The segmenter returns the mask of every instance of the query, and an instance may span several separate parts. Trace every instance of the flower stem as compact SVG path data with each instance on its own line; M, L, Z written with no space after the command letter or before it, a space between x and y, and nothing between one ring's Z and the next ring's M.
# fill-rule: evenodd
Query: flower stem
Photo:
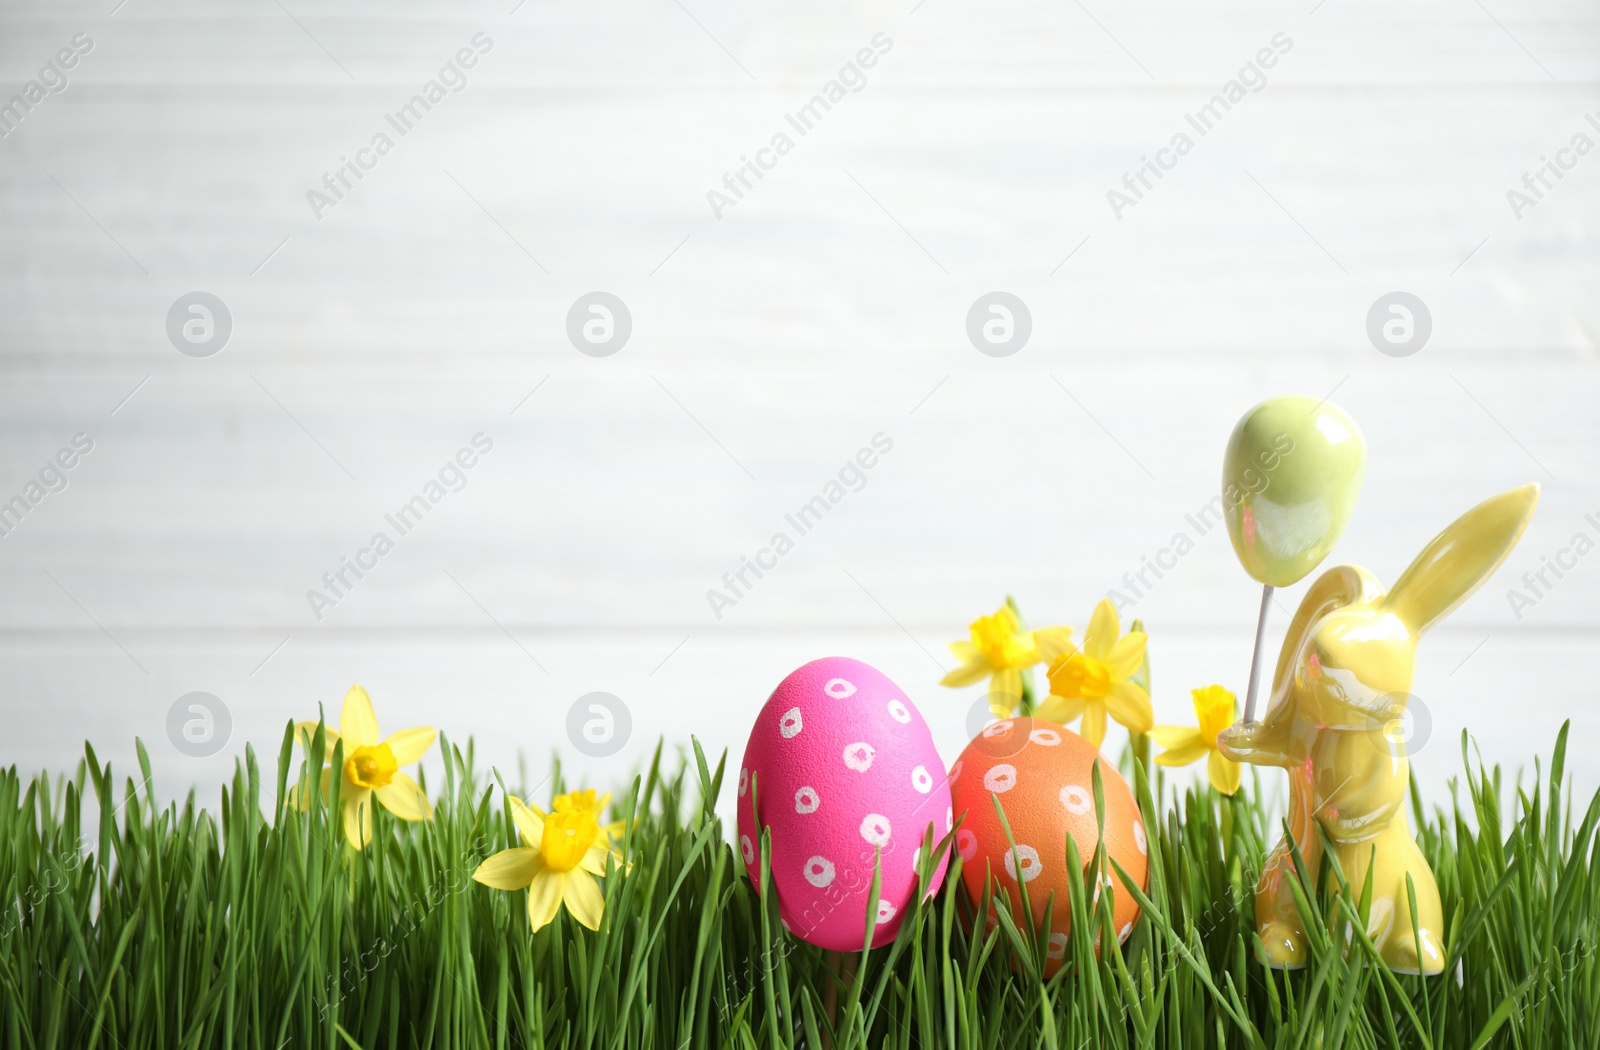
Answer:
M1139 733L1130 733L1130 742L1134 758L1144 767L1147 773L1150 769L1150 742L1147 734ZM1151 697L1153 703L1153 694L1151 690L1151 674L1149 650L1147 643L1141 666L1129 679L1145 690L1147 697ZM1131 622L1129 632L1148 633L1142 620L1136 619Z
M1023 668L1020 673L1021 681L1021 690L1019 712L1022 717L1031 716L1035 707L1033 682L1031 668ZM1027 630L1026 622L1014 597L1008 594L1006 598L1006 604L1015 616L1018 624L1018 630L1023 632Z

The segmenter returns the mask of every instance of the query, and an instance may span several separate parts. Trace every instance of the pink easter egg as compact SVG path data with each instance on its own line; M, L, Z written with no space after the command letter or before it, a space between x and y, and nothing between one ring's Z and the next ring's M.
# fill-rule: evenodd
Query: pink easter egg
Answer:
M863 948L874 865L881 864L881 882L872 945L892 942L918 887L917 868L925 833L931 825L935 844L951 830L953 818L948 780L927 724L904 692L879 671L853 658L831 657L806 663L780 682L763 707L750 736L738 780L738 849L750 878L759 885L760 826L771 830L770 870L784 927L797 937L826 950L859 951ZM930 895L941 885L947 863L942 859L930 885Z

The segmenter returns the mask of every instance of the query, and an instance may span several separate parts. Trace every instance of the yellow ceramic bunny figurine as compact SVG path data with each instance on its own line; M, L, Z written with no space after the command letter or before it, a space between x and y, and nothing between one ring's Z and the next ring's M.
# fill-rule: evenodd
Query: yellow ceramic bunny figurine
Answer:
M1444 968L1443 917L1436 880L1412 836L1404 806L1410 770L1404 745L1390 730L1410 696L1417 639L1469 596L1504 561L1521 536L1538 500L1539 486L1531 484L1492 497L1460 517L1427 545L1386 595L1368 571L1348 564L1329 570L1316 580L1300 604L1279 655L1268 709L1262 721L1233 725L1218 736L1223 753L1236 761L1284 767L1290 775L1289 832L1316 880L1324 848L1313 821L1324 829L1353 892L1359 894L1371 867L1373 888L1368 932L1388 966L1398 971L1436 973ZM1292 968L1306 963L1306 938L1290 885L1294 862L1287 839L1270 852L1257 885L1256 922L1266 960L1275 967ZM1414 939L1406 875L1415 886L1417 935Z

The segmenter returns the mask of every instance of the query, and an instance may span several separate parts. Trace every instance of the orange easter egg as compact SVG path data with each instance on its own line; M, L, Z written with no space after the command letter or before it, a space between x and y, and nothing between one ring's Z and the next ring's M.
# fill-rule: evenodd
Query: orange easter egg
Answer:
M965 816L954 845L963 859L962 881L976 906L981 902L987 878L992 872L1000 891L1009 896L1013 917L1022 917L1022 883L1026 883L1033 924L1042 923L1048 902L1055 897L1047 950L1047 973L1053 973L1064 960L1070 924L1066 841L1071 835L1085 869L1084 885L1112 895L1114 927L1125 942L1139 916L1139 907L1108 864L1097 881L1087 870L1099 840L1091 771L1098 760L1105 806L1104 837L1106 851L1144 891L1148 883L1148 842L1141 815L1127 782L1084 738L1060 725L1037 718L1019 717L993 722L969 743L949 772L954 813ZM1013 852L991 798L999 799L1017 849Z

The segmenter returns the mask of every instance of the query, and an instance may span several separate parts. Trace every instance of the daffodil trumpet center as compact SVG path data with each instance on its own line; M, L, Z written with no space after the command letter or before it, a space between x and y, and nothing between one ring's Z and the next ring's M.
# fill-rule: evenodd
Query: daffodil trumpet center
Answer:
M358 747L345 762L346 779L357 788L376 789L389 785L398 769L398 764L388 743Z
M1113 684L1110 671L1106 663L1098 659L1079 653L1072 656L1058 674L1063 680L1076 685L1076 695L1085 699L1096 700L1105 698Z
M1025 662L1028 648L1024 639L1018 635L1018 622L1009 609L1003 609L995 615L982 617L972 623L969 628L972 641L992 667L1013 667Z
M579 810L551 814L545 819L540 847L544 863L547 869L559 872L569 871L577 867L594 844L599 830L597 820L592 812Z
M1198 690L1194 692L1196 710L1199 718L1199 732L1208 746L1215 748L1219 732L1233 724L1236 716L1236 702L1232 694L1218 687L1211 687L1204 690Z

